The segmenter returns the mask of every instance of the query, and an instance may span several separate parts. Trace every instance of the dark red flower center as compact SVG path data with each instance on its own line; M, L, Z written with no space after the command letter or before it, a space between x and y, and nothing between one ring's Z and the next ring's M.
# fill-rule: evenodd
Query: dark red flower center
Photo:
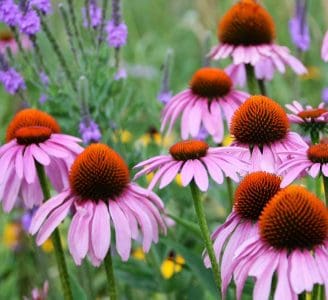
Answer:
M223 43L234 45L243 45L247 46L252 45L271 44L275 36L275 25L271 16L264 8L254 1L250 0L242 0L233 6L224 16L218 26L218 39Z
M324 204L313 194L301 186L289 186L278 193L274 196L264 209L259 222L260 234L264 241L275 248L291 250L296 249L307 249L311 250L315 246L323 244L327 240L328 234L328 211Z
M9 42L14 40L14 36L12 32L9 30L3 30L1 31L0 32L0 41L5 42Z
M308 149L307 153L309 160L315 163L328 163L328 144L322 143L314 145L313 145Z
M125 162L119 154L106 145L102 144L92 144L85 149L76 159L71 168L69 178L71 190L83 200L88 199L96 201L101 200L105 201L120 196L130 181L128 168Z
M6 136L6 141L8 142L16 138L18 143L28 145L34 143L38 143L42 142L46 140L50 137L52 133L58 133L61 131L59 126L57 122L53 117L46 113L35 109L24 109L17 113L12 120L9 125L7 129Z
M190 87L194 94L207 98L218 98L228 94L231 89L232 85L232 81L228 75L222 70L215 68L206 67L201 69L194 73L190 83Z
M169 151L173 158L177 160L184 161L191 159L197 159L205 156L209 147L207 143L203 141L195 140L189 140L185 141L179 142L170 147Z
M230 131L238 142L250 145L258 145L260 146L281 140L286 136L289 128L289 122L286 113L280 105L270 98L263 96L251 96L237 109L232 118Z
M269 201L280 189L281 178L276 175L264 172L256 172L248 175L242 180L236 190L234 200L234 207L236 211L242 218L254 221L257 221L262 211L265 206Z
M311 109L300 112L297 114L300 118L305 119L309 119L307 118L314 119L319 117L323 114L327 112L328 112L327 110L323 108L318 108L320 109Z

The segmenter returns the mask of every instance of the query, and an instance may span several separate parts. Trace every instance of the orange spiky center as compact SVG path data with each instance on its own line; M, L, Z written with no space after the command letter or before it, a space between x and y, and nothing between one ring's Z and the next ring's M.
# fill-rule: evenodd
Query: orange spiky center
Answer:
M318 144L310 146L307 152L307 153L309 160L315 163L328 163L328 144L324 143L319 143L321 144Z
M197 140L188 140L186 141L182 141L177 143L170 147L169 151L171 155L175 160L184 161L191 159L198 159L205 156L209 147L207 143L203 141Z
M255 172L246 176L241 182L237 188L235 193L234 202L234 207L239 216L245 219L253 221L257 221L262 211L265 206L274 195L280 190L280 186L281 180L279 176L265 172Z
M327 240L328 234L328 211L324 204L313 194L301 186L289 186L278 193L274 196L264 209L259 221L260 235L265 242L277 249L285 249L289 250L300 249L312 249L316 246L323 244Z
M7 129L6 136L6 141L8 142L16 138L18 143L21 144L28 145L34 143L39 143L43 142L49 138L52 133L60 133L60 127L57 122L53 117L46 113L35 109L24 109L17 113L12 120L9 125Z
M130 181L128 168L125 162L118 153L106 145L102 144L92 144L85 149L82 153L78 155L71 168L69 176L70 186L73 192L83 200L92 200L97 201L101 200L106 201L109 199L114 199L122 194L129 182Z
M311 109L300 112L297 114L300 118L305 119L314 119L319 117L325 113L328 112L326 109L322 108L317 108L319 109Z
M282 107L272 99L259 95L257 96L252 96L249 98L237 109L232 118L230 131L237 141L244 144L261 146L281 140L287 135L289 127L289 122L286 114Z
M223 43L234 45L242 45L247 46L252 45L271 44L275 37L275 25L271 16L264 8L254 1L240 1L231 8L224 16L218 26L218 39Z
M215 68L206 67L198 70L199 71L195 72L190 82L190 86L193 93L199 96L212 99L213 98L218 98L228 94L232 87L232 81L228 75L222 70Z

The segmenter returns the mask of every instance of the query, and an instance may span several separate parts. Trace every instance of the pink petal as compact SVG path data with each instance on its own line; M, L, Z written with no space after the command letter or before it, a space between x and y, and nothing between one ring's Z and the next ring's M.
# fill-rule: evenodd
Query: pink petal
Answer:
M199 160L196 159L192 161L193 165L194 173L194 179L196 184L199 188L200 190L204 192L207 191L209 183L208 179L208 175L206 170L204 166Z
M166 171L162 177L159 187L161 189L168 185L168 184L172 182L178 173L181 167L182 163L182 161L178 161L180 162L177 162L168 169Z
M30 146L25 148L24 159L24 170L25 180L30 184L34 182L36 178L36 168L33 156L32 155Z
M30 144L31 153L36 160L41 164L45 166L49 165L50 163L50 159L46 152L45 152L39 147L34 144L32 144L31 146Z
M182 167L180 174L181 174L182 184L183 186L187 186L191 181L194 175L194 172L192 160L187 160Z

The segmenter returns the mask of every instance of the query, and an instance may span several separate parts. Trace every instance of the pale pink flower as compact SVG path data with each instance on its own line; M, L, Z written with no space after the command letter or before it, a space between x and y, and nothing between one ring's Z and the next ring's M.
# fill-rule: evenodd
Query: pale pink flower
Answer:
M295 124L316 123L328 123L328 110L324 108L325 104L326 103L320 103L318 107L316 108L311 107L313 106L307 105L304 107L298 102L297 101L293 101L293 102L294 103L285 105L287 109L291 111L292 113L293 114L288 114L288 118L290 122Z
M298 299L298 295L304 292L312 292L315 284L324 285L327 296L328 290L328 214L326 207L316 196L300 186L290 186L277 193L265 207L260 217L259 226L259 231L239 246L234 253L234 258L227 272L232 272L237 291L237 300L241 299L242 291L248 276L255 279L253 295L253 300L265 300L270 299L273 277L276 276L277 282L273 295L273 300L288 299Z
M6 54L7 50L7 48L9 48L12 54L16 54L19 51L18 46L14 37L13 33L9 30L3 30L1 31L0 32L0 53L2 54ZM20 38L23 49L26 50L31 49L32 45L29 39L26 35L21 35Z
M224 71L219 69L206 67L199 70L193 75L189 88L179 93L169 100L163 111L161 130L162 132L167 125L169 134L180 115L181 117L181 136L184 140L190 137L196 138L203 126L213 138L216 143L221 143L224 135L224 124L223 120L225 116L228 125L234 112L244 101L249 96L247 93L235 90L231 79Z
M4 211L9 212L20 199L23 200L24 205L28 208L40 205L44 199L37 172L37 165L43 166L48 177L56 190L59 191L68 186L68 171L70 166L77 154L81 152L83 148L77 144L82 140L75 137L60 133L60 128L57 122L49 115L35 109L26 109L18 112L9 125L6 136L7 143L0 147L0 199L2 203Z
M256 78L260 79L271 80L276 71L284 73L287 66L291 67L296 74L301 75L307 72L306 68L298 59L291 55L288 48L274 43L275 33L275 25L273 20L269 13L255 1L241 0L230 9L224 16L218 26L218 36L220 43L211 50L210 54L211 58L216 60L231 57L234 65L239 66L238 74L244 73L240 78L246 79L246 65L251 65L254 69Z
M112 246L111 237L111 228L114 229L117 252L123 261L129 260L132 239L139 240L139 228L140 226L143 239L143 251L148 252L153 242L157 243L160 228L165 234L166 228L164 220L160 213L164 208L163 203L157 195L150 191L144 189L133 183L130 183L128 167L124 161L114 150L103 144L92 144L83 151L76 159L70 171L70 187L46 202L40 207L34 216L30 228L30 233L35 235L38 231L36 242L40 245L49 238L51 234L71 211L73 215L68 234L68 242L69 250L76 264L80 265L84 257L88 255L94 266L99 266Z
M249 171L253 172L260 170L271 172L275 172L282 161L278 153L284 151L296 151L306 145L302 138L296 133L289 131L289 121L285 112L281 106L273 100L267 97L258 95L249 97L237 110L231 120L230 132L234 139L233 145L249 149L249 151L240 154L240 159L250 162L250 167Z
M240 159L237 159L235 153L240 153L247 152L247 149L235 147L221 147L215 148L209 147L206 142L199 140L189 140L176 143L170 149L170 154L157 156L137 164L134 168L143 168L133 177L136 179L144 175L157 170L147 189L152 189L158 182L160 189L165 187L174 180L177 174L181 174L182 185L187 186L193 179L201 191L207 191L210 177L218 184L222 184L225 177L229 177L238 183L239 180L238 173L248 169L248 164Z
M321 55L322 59L326 62L328 61L328 31L327 31L324 37L321 50Z

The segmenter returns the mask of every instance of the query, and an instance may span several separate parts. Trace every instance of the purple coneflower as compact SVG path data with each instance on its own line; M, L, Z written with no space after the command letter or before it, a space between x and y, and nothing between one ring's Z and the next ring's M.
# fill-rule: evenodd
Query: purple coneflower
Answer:
M324 37L321 51L321 55L322 59L326 62L328 61L328 31L327 31Z
M4 211L10 212L19 199L22 199L27 208L40 205L43 199L43 195L37 173L37 165L43 166L48 177L56 190L59 191L68 186L68 170L76 155L83 150L77 143L80 139L60 133L60 128L56 120L49 115L36 109L25 109L17 113L7 128L6 139L6 144L0 147L0 199L2 203Z
M237 159L235 153L240 151L247 152L244 148L227 147L211 148L206 142L198 140L190 140L177 143L170 148L170 155L165 155L157 156L137 164L134 168L144 168L135 175L135 179L154 171L157 170L148 188L151 189L160 181L159 188L163 188L175 179L176 175L181 173L182 185L187 186L193 179L201 191L207 191L209 183L209 177L219 184L222 184L225 176L229 177L238 183L239 179L237 173L248 169L247 163Z
M328 279L328 212L323 203L313 194L301 186L290 186L278 192L268 203L261 214L259 222L259 233L256 233L242 244L235 252L233 262L230 267L233 272L237 290L237 300L241 299L242 290L248 276L255 278L255 283L253 295L253 300L265 300L269 299L274 274L276 274L277 284L273 293L273 299L297 299L297 296L303 292L311 292L316 284L325 285L327 296Z
M224 224L220 225L212 234L213 245L217 260L221 264L222 291L223 299L225 297L229 283L232 278L231 266L236 249L246 240L258 232L258 220L263 209L270 200L280 189L281 179L276 175L264 172L256 172L248 175L241 181L235 192L233 212L228 217ZM205 267L210 267L210 261L207 252L204 259ZM237 294L241 294L241 290L237 290Z
M235 140L233 144L237 146L249 149L247 153L243 152L240 157L242 160L250 162L250 171L254 172L260 170L271 172L275 171L281 162L278 152L285 151L297 151L300 147L304 147L305 141L296 133L289 131L290 124L287 115L283 109L278 103L271 99L261 95L249 97L236 111L231 122L230 132Z
M288 185L297 178L302 177L308 174L315 179L321 172L324 176L328 177L328 144L324 143L321 143L310 146L305 145L305 147L301 148L296 151L290 151L280 152L280 154L285 156L288 158L279 166L278 173L284 176L281 184L282 188Z
M194 138L198 135L202 124L213 138L216 143L221 143L224 135L223 112L228 124L234 112L244 101L249 95L244 92L238 91L233 88L233 83L229 76L221 69L205 67L197 71L193 76L190 83L190 87L174 96L166 105L163 112L161 131L168 125L168 132L171 132L174 124L181 114L181 135L182 139L188 139L189 135Z
M76 159L72 166L69 177L70 187L49 200L40 207L33 218L30 228L30 233L37 234L37 244L41 245L72 210L73 216L68 235L68 246L76 264L80 265L84 257L88 254L94 266L99 266L107 254L111 245L111 227L115 230L116 249L124 262L129 259L131 248L131 239L138 239L140 226L143 238L143 251L148 252L152 242L158 242L159 228L166 233L166 225L160 213L164 209L163 204L157 195L130 182L128 168L125 162L115 151L103 144L92 144L83 151Z
M296 74L304 74L308 71L301 62L289 53L289 48L274 44L275 32L275 25L273 19L267 11L255 1L251 0L241 0L236 4L225 14L218 27L218 37L220 44L212 49L210 56L215 60L227 58L231 56L235 65L242 65L245 73L245 66L250 65L254 68L256 78L260 79L271 80L276 70L281 73L285 72L286 66L290 66Z

